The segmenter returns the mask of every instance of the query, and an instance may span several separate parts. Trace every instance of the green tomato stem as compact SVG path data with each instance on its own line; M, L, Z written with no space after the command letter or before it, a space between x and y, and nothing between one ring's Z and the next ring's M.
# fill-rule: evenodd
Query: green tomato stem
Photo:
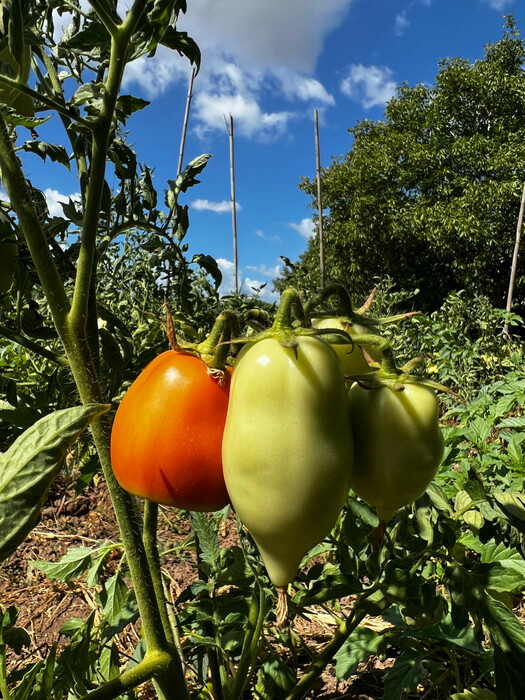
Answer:
M9 700L11 696L8 686L7 679L6 647L6 646L3 642L1 628L0 631L0 693L3 700Z
M338 305L339 315L346 316L352 318L354 315L351 297L347 289L342 285L338 283L332 283L319 292L318 294L305 303L304 310L307 317L312 316L312 311L332 296L338 296Z
M158 504L145 499L144 508L143 537L145 550L152 579L164 631L167 640L170 644L174 644L174 639L170 622L167 610L167 603L164 591L157 540L158 512Z
M217 369L224 369L229 353L230 348L229 344L232 334L232 325L234 322L234 316L233 312L229 310L225 310L218 316L210 333L205 340L198 345L196 349L203 360L210 368Z
M244 639L241 655L230 696L230 700L240 700L245 689L247 687L250 675L250 669L254 667L259 647L261 635L266 615L266 597L263 586L257 583L258 592L254 590L248 616L248 622Z
M278 333L286 332L292 330L292 323L291 316L293 310L298 320L304 325L305 319L304 310L298 292L292 288L288 288L282 292L279 306L277 310L272 330Z

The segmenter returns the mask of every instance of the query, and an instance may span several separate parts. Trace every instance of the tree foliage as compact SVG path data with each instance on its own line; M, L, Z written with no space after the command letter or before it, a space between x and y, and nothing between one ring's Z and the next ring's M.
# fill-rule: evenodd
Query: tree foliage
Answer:
M386 107L384 119L376 122L365 119L349 130L354 140L351 152L336 159L322 173L323 204L328 211L324 218L326 267L330 281L345 281L360 297L368 293L376 278L390 277L398 290L420 288L419 306L429 309L437 308L450 291L463 289L488 296L495 305L503 305L506 296L522 187L525 179L525 73L523 69L525 47L512 17L507 17L502 38L497 43L485 45L484 57L472 63L463 58L443 59L433 86L403 84ZM281 288L290 282L302 287L319 284L318 241L313 238L296 266L290 267L276 285ZM525 304L525 269L521 263L517 279L517 304ZM316 181L305 177L300 187L316 201Z

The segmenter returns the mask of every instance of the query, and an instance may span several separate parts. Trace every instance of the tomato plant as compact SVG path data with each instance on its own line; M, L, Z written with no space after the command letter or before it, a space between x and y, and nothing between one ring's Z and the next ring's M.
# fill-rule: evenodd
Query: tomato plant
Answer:
M169 350L154 359L142 372L128 390L118 408L113 424L111 438L111 456L113 470L121 486L131 493L156 502L188 510L210 511L222 509L229 501L223 477L221 451L222 438L227 409L230 384L230 371L213 374L207 364L198 357L186 353Z

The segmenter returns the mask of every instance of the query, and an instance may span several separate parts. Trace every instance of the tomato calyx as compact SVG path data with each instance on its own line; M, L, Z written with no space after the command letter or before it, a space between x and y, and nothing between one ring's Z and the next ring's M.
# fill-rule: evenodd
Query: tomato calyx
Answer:
M442 384L426 377L423 377L412 374L413 369L424 359L424 356L414 358L400 368L397 367L393 351L389 341L381 348L382 356L382 362L379 371L362 375L356 375L351 378L364 389L371 390L386 386L395 391L403 391L406 385L423 385L433 389L436 391L450 394L460 398L454 391Z
M225 369L227 364L232 327L233 312L225 309L216 319L213 327L206 339L200 343L190 343L182 344L177 338L172 315L169 307L165 303L166 313L166 329L170 347L174 352L191 355L199 358L208 368L210 375L222 384L225 380Z

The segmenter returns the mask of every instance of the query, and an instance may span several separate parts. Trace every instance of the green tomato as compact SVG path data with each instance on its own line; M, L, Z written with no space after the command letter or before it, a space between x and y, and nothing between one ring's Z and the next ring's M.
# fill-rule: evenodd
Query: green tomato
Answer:
M276 338L268 338L247 346L241 352L233 370L230 398L223 440L223 464L226 486L236 513L255 539L271 580L279 588L293 580L303 556L329 533L346 501L349 487L348 463L352 460L353 442L349 427L348 405L341 367L334 352L327 343L316 337L298 336L296 348L284 347Z
M331 345L339 358L343 368L343 372L345 376L353 376L363 374L374 371L374 368L370 366L364 356L360 345L341 342ZM346 331L351 337L371 333L371 331L363 326L356 324L351 324L339 318L325 318L312 321L312 326L317 329L328 329L332 328ZM378 354L380 362L381 354L375 347L371 353L368 345L365 348L368 354L375 360L376 358L372 353L374 350L377 357ZM350 380L349 385L353 382Z
M380 521L389 521L397 509L417 499L423 494L437 472L443 453L443 439L439 425L439 407L435 391L427 386L407 383L398 388L383 385L377 388L367 389L355 384L348 391L351 425L355 443L355 458L351 473L351 487L359 497L375 507Z
M12 283L15 266L15 261L18 248L16 243L13 241L5 240L0 243L0 296L2 296L8 292Z

